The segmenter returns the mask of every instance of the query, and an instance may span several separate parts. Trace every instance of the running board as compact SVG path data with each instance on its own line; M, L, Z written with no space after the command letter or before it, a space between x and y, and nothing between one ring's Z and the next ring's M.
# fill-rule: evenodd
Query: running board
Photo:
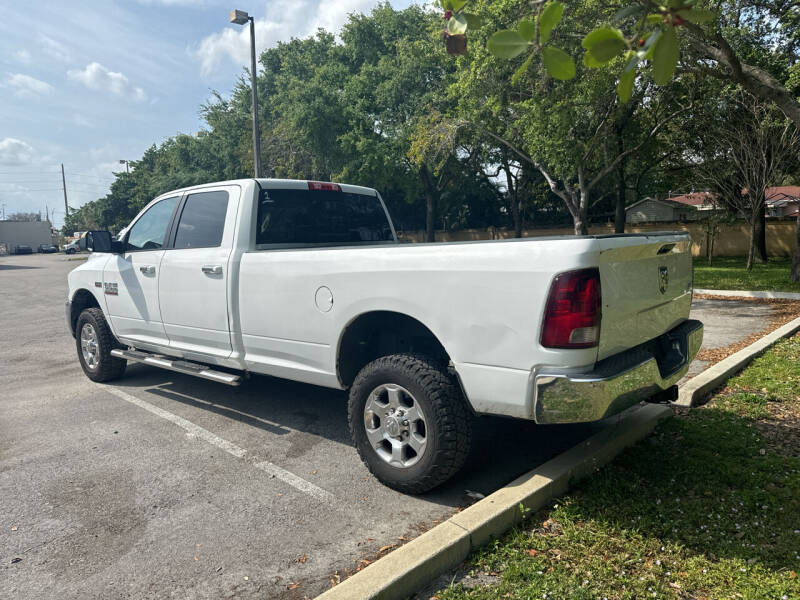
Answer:
M138 362L156 367L210 380L232 386L238 386L241 382L240 376L212 369L204 365L177 359L172 359L136 350L113 349L110 354L117 358Z

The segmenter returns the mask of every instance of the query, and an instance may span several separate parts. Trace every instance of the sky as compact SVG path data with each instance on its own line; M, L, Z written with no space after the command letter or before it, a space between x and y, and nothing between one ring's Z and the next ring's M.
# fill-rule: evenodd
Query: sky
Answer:
M227 95L249 61L249 29L228 23L228 13L234 8L247 11L256 19L256 43L258 51L294 37L305 37L321 27L336 32L351 12L369 12L377 0L272 0L268 2L252 0L50 0L25 3L0 0L0 151L0 217L17 212L49 212L54 226L61 227L65 216L60 167L63 162L69 205L74 209L107 193L114 173L126 169L120 160L137 160L148 147L178 133L193 134L204 127L198 113L200 105L208 99L213 89ZM394 8L405 8L411 0L392 0Z

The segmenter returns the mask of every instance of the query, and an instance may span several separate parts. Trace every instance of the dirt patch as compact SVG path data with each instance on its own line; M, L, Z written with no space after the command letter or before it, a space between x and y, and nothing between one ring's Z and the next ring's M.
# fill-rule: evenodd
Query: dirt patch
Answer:
M709 349L701 349L697 355L695 360L707 361L709 367L748 346L764 336L800 316L800 301L794 300L747 298L696 294L693 298L705 300L715 300L758 303L771 305L774 311L770 317L769 325L760 331L753 334L738 342L724 347Z
M768 419L763 419L756 422L756 426L766 441L776 452L788 456L800 457L800 402L791 404L771 402L766 406L770 415Z

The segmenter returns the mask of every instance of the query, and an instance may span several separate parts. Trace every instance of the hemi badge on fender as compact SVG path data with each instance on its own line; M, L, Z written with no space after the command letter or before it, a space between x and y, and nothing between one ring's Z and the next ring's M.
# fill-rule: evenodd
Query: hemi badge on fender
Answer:
M118 284L116 283L105 283L104 286L104 293L107 295L118 295Z
M102 288L103 286L102 282L97 281L93 284L98 288Z

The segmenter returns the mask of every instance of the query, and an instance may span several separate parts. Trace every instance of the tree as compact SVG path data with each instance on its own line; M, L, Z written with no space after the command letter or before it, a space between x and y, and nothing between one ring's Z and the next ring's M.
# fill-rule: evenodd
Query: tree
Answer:
M41 221L42 219L40 213L17 212L10 214L6 219L10 221L27 222Z
M720 112L720 122L708 132L705 144L707 151L700 168L702 177L719 196L720 200L746 219L750 227L749 246L746 269L751 270L756 250L756 229L765 212L765 194L768 187L780 182L786 173L797 164L797 154L800 149L800 135L795 127L772 105L745 92L740 92L728 101L732 106Z
M759 0L724 1L715 4L716 12L704 7L696 0L670 0L664 4L648 0L629 0L610 18L597 19L591 23L592 29L582 39L584 66L594 68L609 65L618 75L617 92L623 103L628 101L638 75L647 74L658 85L669 85L679 64L681 40L690 51L685 69L734 83L760 99L775 104L800 131L800 100L786 85L797 85L800 80L800 65L797 60L800 43L800 22L795 1L764 2ZM571 79L577 73L573 59L559 47L549 42L552 31L559 24L565 11L564 5L556 0L534 0L532 7L517 8L518 23L516 28L494 31L486 46L498 57L511 58L532 50L520 69L527 69L537 54L551 76L557 79ZM455 54L466 53L466 31L482 27L482 19L465 11L467 0L439 0L448 21L444 35L448 52ZM792 271L800 273L800 264L794 261ZM763 228L764 219L760 217L756 230ZM765 247L763 233L759 243Z

